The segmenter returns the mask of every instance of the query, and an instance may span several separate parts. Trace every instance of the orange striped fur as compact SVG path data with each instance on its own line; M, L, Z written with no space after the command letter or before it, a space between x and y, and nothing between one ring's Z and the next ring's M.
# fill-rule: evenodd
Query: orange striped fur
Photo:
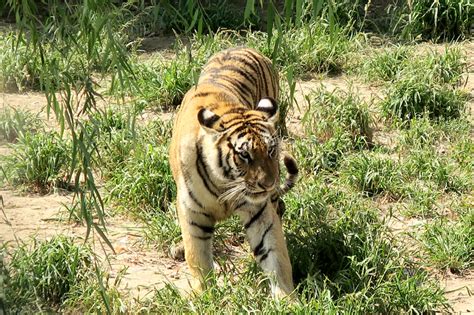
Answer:
M265 271L271 275L273 293L278 296L284 296L293 292L292 271L277 209L280 204L279 197L294 185L298 171L295 159L284 154L284 163L288 173L285 185L279 186L281 154L276 128L278 117L278 107L276 101L279 91L277 74L268 58L249 48L233 48L214 55L204 67L197 84L185 95L175 120L170 150L170 163L177 186L177 208L183 239L186 260L196 281L195 287L199 290L205 284L204 277L213 270L212 251L212 238L215 223L237 212L246 230L247 237L256 259Z

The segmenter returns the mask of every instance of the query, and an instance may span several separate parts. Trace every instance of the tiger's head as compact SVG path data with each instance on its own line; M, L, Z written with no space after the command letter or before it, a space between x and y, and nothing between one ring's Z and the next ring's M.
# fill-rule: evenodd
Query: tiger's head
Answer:
M214 176L222 185L222 192L219 201L234 203L244 198L251 202L258 202L266 198L279 187L279 141L277 136L276 125L278 118L278 107L276 101L270 98L262 98L256 108L251 110L239 107L231 109L220 116L207 109L201 109L198 114L198 120L201 126L206 161L211 167L211 171Z

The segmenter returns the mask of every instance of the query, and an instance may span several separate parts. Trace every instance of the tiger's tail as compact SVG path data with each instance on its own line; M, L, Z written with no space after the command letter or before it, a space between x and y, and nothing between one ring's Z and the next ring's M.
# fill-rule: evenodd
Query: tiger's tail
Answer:
M286 153L284 153L283 161L286 169L287 171L284 184L281 185L279 189L279 195L282 196L285 194L294 187L297 181L298 177L299 170L296 161L293 157Z

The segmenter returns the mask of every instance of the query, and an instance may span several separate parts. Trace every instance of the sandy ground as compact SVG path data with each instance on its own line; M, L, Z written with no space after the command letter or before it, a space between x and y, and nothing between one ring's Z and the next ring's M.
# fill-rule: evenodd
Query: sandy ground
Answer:
M160 253L149 246L144 246L145 242L140 233L141 225L122 217L108 218L107 226L109 238L115 250L115 255L110 249L106 250L110 259L110 272L113 279L123 268L127 268L121 282L121 289L128 292L133 297L144 297L155 288L162 288L168 281L184 291L189 291L189 276L186 264L168 258L164 253ZM19 241L27 241L32 238L39 239L47 239L59 234L69 235L82 242L87 231L84 226L67 223L67 215L63 208L63 204L70 204L73 195L58 192L43 196L22 194L0 186L0 206L3 199L3 212L0 212L0 243L8 242L11 247ZM302 131L300 121L306 107L304 95L321 85L330 90L338 89L347 90L351 88L357 90L362 98L368 101L372 98L382 97L381 88L361 83L343 75L337 77L298 82L296 99L299 105L288 115L288 128L295 133ZM440 278L440 282L443 286L455 312L462 313L474 312L474 274L466 274L461 277L454 275L445 275ZM53 112L49 118L45 110L46 100L42 94L30 92L21 94L0 93L0 109L7 106L30 110L36 113L52 128L57 127ZM395 222L392 227L395 231L423 223L416 220ZM474 43L468 43L463 46L468 53L471 72L474 68ZM472 71L464 89L474 97L474 80ZM144 121L156 119L158 115L148 111L140 118ZM103 252L103 246L96 234L93 241L98 253ZM8 154L10 150L5 142L0 142L0 156ZM374 134L374 138L381 142L388 141L383 135ZM172 114L167 113L161 119L170 119ZM472 99L469 103L471 114L474 107Z

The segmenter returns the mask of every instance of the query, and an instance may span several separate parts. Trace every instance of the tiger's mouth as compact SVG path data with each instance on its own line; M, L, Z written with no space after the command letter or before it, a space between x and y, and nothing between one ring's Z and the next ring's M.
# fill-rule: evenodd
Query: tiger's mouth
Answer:
M259 197L264 195L272 193L274 190L275 192L276 187L275 186L268 189L261 188L247 187L246 190L247 194L251 196Z
M259 185L254 185L247 183L245 183L243 179L228 184L225 186L225 190L218 198L219 203L229 203L233 206L242 200L245 199L252 201L258 201L267 198L269 194L273 193L277 189L276 185L270 188L259 187Z

